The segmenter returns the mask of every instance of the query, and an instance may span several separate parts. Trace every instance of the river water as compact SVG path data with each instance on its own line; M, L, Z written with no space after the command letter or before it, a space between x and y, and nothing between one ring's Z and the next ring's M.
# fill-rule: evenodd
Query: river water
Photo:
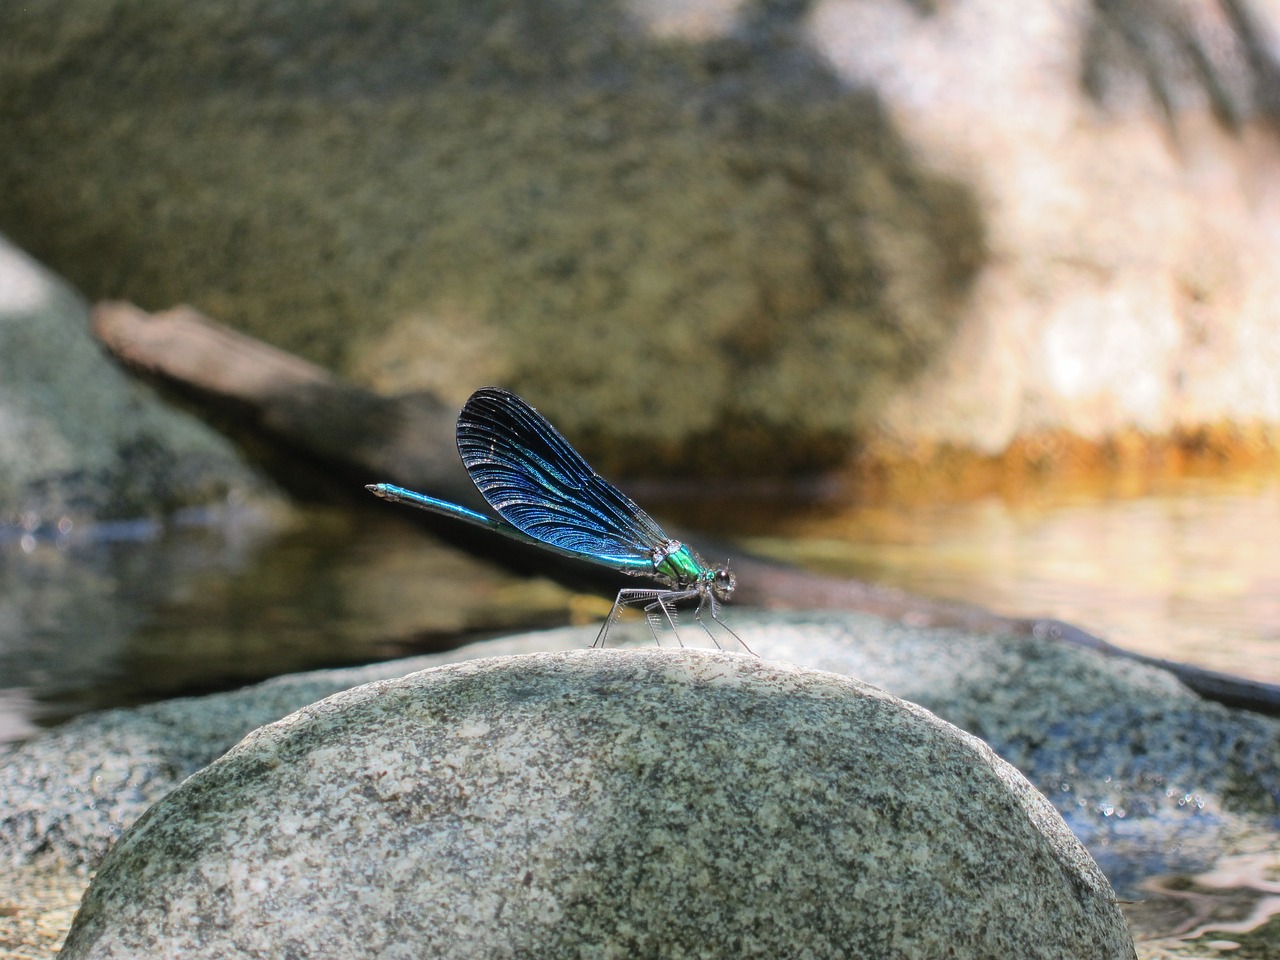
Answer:
M1052 617L1076 624L1118 646L1280 684L1280 473L1261 471L1227 477L1183 478L1161 482L1139 494L1058 493L935 504L914 503L816 512L783 520L770 535L744 538L747 548L812 569L892 585L923 595L971 602L1009 616Z
M55 538L12 531L0 538L0 741L21 738L79 712L228 689L285 673L383 660L446 648L483 636L569 622L575 609L572 594L546 580L520 577L471 558L421 532L396 511L376 502L373 509L303 508L283 518L233 510L154 523L111 524L85 531L70 528Z
M452 646L483 635L602 618L609 601L575 594L546 580L522 578L445 546L409 522L409 514L376 502L365 509L304 508L281 523L235 514L178 518L169 524L123 524L40 537L12 529L0 537L0 739L14 739L80 711L234 687L282 673L396 657ZM1059 617L1131 649L1280 683L1280 477L1273 473L1171 483L1136 495L1053 495L950 503L865 506L851 509L725 510L721 533L752 550L813 569L894 585L925 595L963 600L1009 614Z

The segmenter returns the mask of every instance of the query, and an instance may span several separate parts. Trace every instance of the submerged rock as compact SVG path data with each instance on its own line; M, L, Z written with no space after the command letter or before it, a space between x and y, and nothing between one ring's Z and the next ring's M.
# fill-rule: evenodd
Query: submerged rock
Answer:
M153 807L112 849L87 894L62 954L67 957L205 956L666 956L1133 957L1133 948L1108 883L1047 801L984 744L914 705L845 677L733 654L649 649L540 654L469 661L367 685L332 697L257 731Z

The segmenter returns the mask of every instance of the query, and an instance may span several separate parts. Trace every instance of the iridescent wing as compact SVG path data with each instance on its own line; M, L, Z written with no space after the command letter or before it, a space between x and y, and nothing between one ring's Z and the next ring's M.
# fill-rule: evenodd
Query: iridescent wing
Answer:
M565 552L620 569L652 570L654 550L662 552L669 539L659 526L631 499L598 475L543 416L518 396L498 388L486 387L475 392L463 407L457 422L457 443L461 459L481 495L502 518L525 535Z

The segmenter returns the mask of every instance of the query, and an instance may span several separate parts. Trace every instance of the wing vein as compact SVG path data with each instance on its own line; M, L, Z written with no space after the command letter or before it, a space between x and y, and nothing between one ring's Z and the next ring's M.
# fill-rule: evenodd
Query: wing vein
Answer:
M588 556L635 560L650 557L669 540L654 520L623 493L599 476L543 416L515 394L496 388L484 388L474 393L464 406L457 423L457 442L460 456L479 492L502 518L530 537L557 547Z

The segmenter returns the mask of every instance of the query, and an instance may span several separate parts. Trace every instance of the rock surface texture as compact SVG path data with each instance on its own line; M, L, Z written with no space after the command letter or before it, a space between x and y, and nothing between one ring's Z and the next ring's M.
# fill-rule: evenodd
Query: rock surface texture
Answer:
M154 310L182 302L384 392L430 389L456 404L483 382L509 385L538 405L606 472L791 470L839 464L858 441L886 439L892 449L951 445L988 454L1066 431L1093 441L1130 431L1159 434L1233 424L1280 425L1277 216L1275 10L1262 2L1182 3L1171 0L816 0L810 3L745 3L729 0L435 4L325 0L296 18L263 4L67 0L52 17L40 3L0 4L0 141L24 147L0 153L0 227L94 298L126 298Z
M1108 883L1050 805L990 749L920 708L844 677L733 654L645 649L554 653L471 661L355 688L260 729L152 808L114 847L87 894L62 956L73 958L280 956L377 957L1133 957L1133 948Z

